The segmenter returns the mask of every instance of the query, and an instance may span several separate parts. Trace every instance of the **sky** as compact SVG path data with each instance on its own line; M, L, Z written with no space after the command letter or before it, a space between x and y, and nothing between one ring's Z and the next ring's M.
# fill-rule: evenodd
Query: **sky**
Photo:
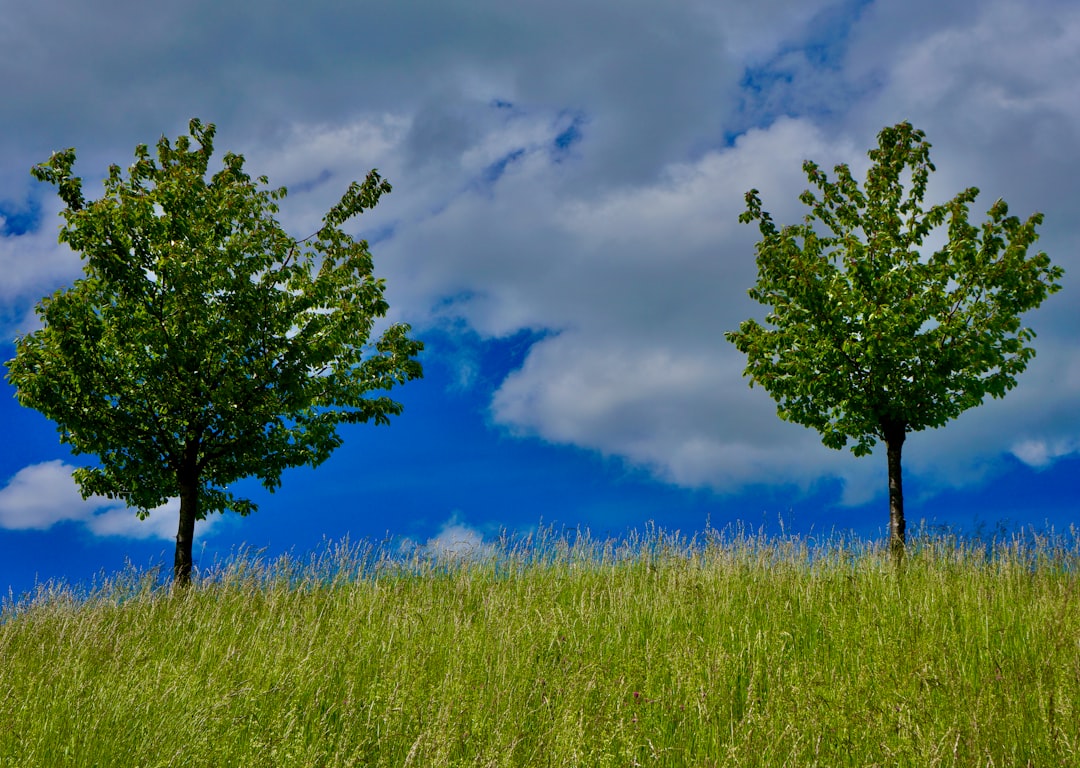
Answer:
M687 535L732 526L772 534L884 536L888 517L885 452L862 458L824 447L815 431L778 420L772 399L741 376L746 361L722 334L765 311L746 296L755 279L756 227L738 224L746 191L755 187L778 223L800 222L805 158L827 169L846 162L861 179L880 128L906 120L927 133L936 167L927 196L937 203L972 185L980 188L973 221L1003 197L1016 215L1045 214L1037 246L1066 270L1063 290L1023 320L1037 332L1037 355L1010 394L970 410L943 428L911 434L903 447L908 525L971 531L1066 530L1080 518L1080 310L1080 5L1070 0L672 0L468 0L376 0L243 3L199 0L171 3L0 0L0 358L13 357L15 338L36 329L35 303L81 275L80 257L57 243L59 202L52 187L33 181L28 170L58 149L74 146L89 196L112 163L128 166L136 145L183 134L192 116L217 125L216 148L245 155L248 171L290 188L279 218L293 235L306 236L351 182L377 167L394 191L348 227L369 242L395 321L409 322L424 344L425 377L392 392L406 409L390 426L345 426L343 446L321 467L288 470L274 495L246 480L235 487L260 505L252 516L214 515L196 528L195 561L203 570L241 552L304 555L345 537L435 550L548 528L616 537L652 525ZM81 498L70 472L94 457L71 455L45 417L19 406L6 379L0 385L0 594L18 596L51 579L81 583L126 567L171 566L178 505L173 502L141 521L119 501Z

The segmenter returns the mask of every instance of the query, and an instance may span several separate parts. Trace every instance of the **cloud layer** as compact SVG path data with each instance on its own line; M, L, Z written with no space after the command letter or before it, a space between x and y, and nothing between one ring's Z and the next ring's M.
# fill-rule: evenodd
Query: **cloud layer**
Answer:
M881 490L882 462L826 450L811 431L777 421L770 398L740 377L744 362L722 334L761 310L745 296L754 279L754 229L736 223L746 189L757 187L777 222L799 221L802 159L849 163L860 174L879 128L907 118L929 134L938 170L930 192L941 199L973 184L983 188L982 211L1003 196L1018 215L1046 212L1041 247L1067 269L1066 290L1029 319L1038 332L1038 356L1013 394L967 413L946 429L911 437L907 467L940 487L980 481L1010 456L1039 467L1078 450L1080 426L1080 323L1072 277L1080 273L1080 187L1080 99L1080 7L1067 1L913 2L621 3L617 14L599 0L564 3L470 3L467 13L451 3L314 5L297 15L290 4L271 2L250 18L229 4L184 4L150 12L132 2L120 25L62 0L16 8L0 34L7 51L0 75L13 88L0 132L0 200L13 210L34 195L19 178L53 148L75 144L91 170L128 157L134 142L181 131L192 113L221 123L221 146L246 153L252 168L293 189L283 213L294 232L306 235L349 182L377 165L396 191L358 226L370 240L395 313L420 327L465 328L485 338L540 332L523 365L499 384L490 405L493 421L513 434L578 446L644 466L668 482L731 491L762 482L808 486L823 476L843 477L852 503ZM0 297L21 318L35 292L74 273L78 263L51 244L52 224L26 234L0 237L0 266L10 275ZM48 57L28 40L57 39Z

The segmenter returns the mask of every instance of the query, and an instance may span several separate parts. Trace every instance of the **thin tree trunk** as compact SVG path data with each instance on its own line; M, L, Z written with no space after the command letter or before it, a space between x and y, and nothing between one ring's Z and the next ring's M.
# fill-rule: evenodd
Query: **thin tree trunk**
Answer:
M903 560L906 544L906 524L904 512L901 457L903 444L906 437L906 426L902 423L889 423L882 426L887 450L889 495L889 548L895 562L899 564Z
M179 478L180 496L179 526L177 531L173 574L175 586L185 587L190 583L193 565L192 554L195 522L198 516L198 486L197 473L193 471L182 471Z

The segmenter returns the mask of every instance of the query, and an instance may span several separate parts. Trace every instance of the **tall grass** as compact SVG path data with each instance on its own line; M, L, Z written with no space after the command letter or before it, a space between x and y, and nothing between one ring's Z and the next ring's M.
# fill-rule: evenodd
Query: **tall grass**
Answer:
M999 543L989 550L936 539L917 542L900 570L879 549L840 544L815 547L801 539L770 540L734 535L690 542L655 531L637 540L598 543L585 535L505 542L472 558L400 557L385 547L338 545L305 562L240 557L175 595L139 573L123 574L80 596L58 587L4 606L0 629L0 766L634 766L1080 766L1080 549L1047 541Z

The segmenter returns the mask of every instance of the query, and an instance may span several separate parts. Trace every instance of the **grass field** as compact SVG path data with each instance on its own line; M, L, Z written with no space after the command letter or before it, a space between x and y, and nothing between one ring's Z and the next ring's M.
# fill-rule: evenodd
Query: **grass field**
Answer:
M1019 539L986 549L938 539L918 540L900 570L875 548L719 535L691 542L655 532L621 543L549 536L509 543L461 560L400 555L381 547L336 545L306 562L241 557L174 595L138 573L121 574L82 594L56 585L4 606L0 628L0 766L35 766L634 766L1079 766L1080 758L1080 547Z

